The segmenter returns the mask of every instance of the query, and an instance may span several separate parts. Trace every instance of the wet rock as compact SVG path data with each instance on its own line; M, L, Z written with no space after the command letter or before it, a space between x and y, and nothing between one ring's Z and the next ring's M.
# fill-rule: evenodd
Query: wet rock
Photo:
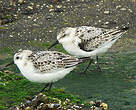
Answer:
M20 108L18 107L10 107L9 110L20 110Z
M26 107L25 110L31 110L31 108L30 107Z
M63 101L57 98L52 98L52 100L49 100L49 97L44 94L40 93L39 94L34 96L30 99L25 102L26 103L22 103L18 106L19 109L18 110L57 110L57 109L60 110L82 110L83 106L84 105L79 105L72 103L70 103L70 99L66 98L65 101ZM17 110L17 109L16 108L18 107L12 107L11 106L10 110Z
M93 102L95 101L90 101L90 106L91 104L90 110L108 110L108 105L107 104L102 102L101 100L96 100L98 101Z
M47 104L48 108L57 108L61 105L60 104L56 103L50 103L52 104Z

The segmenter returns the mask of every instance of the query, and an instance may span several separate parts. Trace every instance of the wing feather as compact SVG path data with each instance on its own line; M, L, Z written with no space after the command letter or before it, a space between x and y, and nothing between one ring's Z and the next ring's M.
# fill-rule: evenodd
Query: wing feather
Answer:
M65 54L60 52L54 51L41 51L39 52L33 52L29 57L33 62L34 67L39 71L44 73L47 72L48 72L59 69L69 68L73 66L75 66L80 63L81 63L81 60L72 56L68 55Z
M81 26L83 27L77 27L75 34L75 36L79 38L80 40L81 38L81 43L80 41L78 45L79 47L79 48L85 51L91 51L96 49L100 47L104 44L116 39L117 39L123 35L126 31L127 30L111 29L98 28L86 26Z

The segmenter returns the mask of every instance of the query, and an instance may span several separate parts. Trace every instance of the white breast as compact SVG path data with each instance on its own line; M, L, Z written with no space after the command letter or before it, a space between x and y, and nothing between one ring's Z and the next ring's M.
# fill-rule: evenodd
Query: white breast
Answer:
M29 80L33 82L44 83L56 82L57 81L60 79L61 79L76 67L73 67L65 69L60 69L59 71L55 71L51 73L42 73L37 71L34 67L31 62L28 62L27 65L22 64L24 63L17 64L17 65L24 77L25 77Z
M78 57L95 57L96 55L100 55L108 51L108 50L112 45L112 44L116 42L117 39L116 39L111 42L105 44L107 45L102 45L101 47L89 52L87 52L79 48L78 46L71 42L64 43L63 46L66 51L70 54Z

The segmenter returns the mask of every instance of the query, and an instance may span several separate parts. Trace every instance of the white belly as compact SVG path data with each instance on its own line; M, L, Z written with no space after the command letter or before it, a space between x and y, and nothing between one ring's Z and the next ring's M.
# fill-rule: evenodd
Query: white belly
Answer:
M21 68L19 68L24 77L25 77L29 80L33 82L42 83L49 83L59 81L57 80L61 79L71 71L76 67L66 68L68 69L62 69L58 71L51 73L40 73L36 72L33 68L27 67L23 68L25 67Z
M64 44L63 45L64 49L70 54L78 57L95 57L97 55L98 56L108 51L108 50L117 39L113 41L103 45L101 47L89 52L87 52L83 50L82 50L77 46L71 43L70 45Z

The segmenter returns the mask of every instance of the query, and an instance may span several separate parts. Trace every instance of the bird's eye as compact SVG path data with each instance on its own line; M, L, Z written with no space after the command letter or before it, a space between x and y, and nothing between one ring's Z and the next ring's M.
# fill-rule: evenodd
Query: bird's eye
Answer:
M16 57L16 59L19 59L19 57Z

